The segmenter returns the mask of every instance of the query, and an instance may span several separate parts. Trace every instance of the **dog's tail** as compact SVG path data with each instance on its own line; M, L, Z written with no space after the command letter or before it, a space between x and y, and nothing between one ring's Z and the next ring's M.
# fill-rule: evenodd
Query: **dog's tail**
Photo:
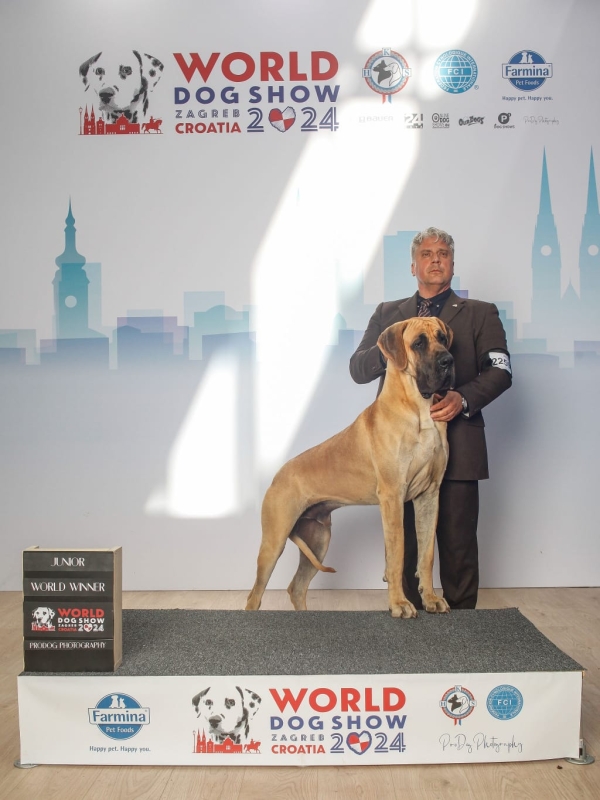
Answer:
M301 551L308 559L315 568L321 571L335 574L336 570L330 567L327 567L320 563L312 551L300 536L296 534L291 534L289 538L293 542L298 546Z

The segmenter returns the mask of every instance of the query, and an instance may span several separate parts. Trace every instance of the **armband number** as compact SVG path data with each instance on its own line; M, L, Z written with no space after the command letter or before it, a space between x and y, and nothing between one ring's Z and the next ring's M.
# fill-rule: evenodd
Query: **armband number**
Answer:
M508 355L502 352L493 351L489 352L490 366L498 368L503 369L507 371L512 375L512 371L511 366L510 359Z

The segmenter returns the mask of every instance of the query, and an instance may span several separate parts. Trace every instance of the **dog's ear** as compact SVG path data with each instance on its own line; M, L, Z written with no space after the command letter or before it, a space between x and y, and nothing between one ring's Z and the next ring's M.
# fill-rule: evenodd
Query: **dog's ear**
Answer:
M248 711L248 719L252 719L259 709L261 702L261 697L250 689L241 689L238 685L236 688L241 695L244 708Z
M149 91L152 91L161 78L164 67L163 63L158 59L147 53L140 54L134 51L140 60L142 71L142 76L146 79Z
M197 712L201 698L210 690L210 687L209 687L204 690L200 692L192 698L192 703L196 710Z
M392 360L397 367L401 370L405 370L408 364L408 360L403 335L405 326L404 322L392 324L381 333L377 343L381 351L387 360Z
M443 329L448 341L446 347L449 350L452 344L453 338L453 332L451 328L444 322L438 318L440 324Z
M79 69L79 73L85 86L86 86L86 92L89 87L89 82L87 77L90 66L95 63L102 54L100 51L99 53L89 59L82 64Z

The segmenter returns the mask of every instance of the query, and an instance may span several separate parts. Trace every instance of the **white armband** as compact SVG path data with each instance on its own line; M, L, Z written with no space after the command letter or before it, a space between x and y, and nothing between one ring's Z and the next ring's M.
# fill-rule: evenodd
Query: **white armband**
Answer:
M501 351L490 351L488 355L490 360L490 365L497 368L506 370L512 375L511 365L509 356L505 353Z

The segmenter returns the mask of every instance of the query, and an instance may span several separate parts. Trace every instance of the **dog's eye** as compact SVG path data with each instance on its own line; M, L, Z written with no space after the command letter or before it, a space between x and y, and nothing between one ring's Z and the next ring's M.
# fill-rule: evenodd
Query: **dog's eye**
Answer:
M226 698L225 701L225 705L227 709L228 709L234 706L235 704L235 699Z
M119 69L119 74L121 78L125 78L131 75L132 75L132 68L129 66L125 66L121 65Z
M423 349L426 345L426 339L427 338L422 335L416 339L412 342L411 347L414 350L418 350Z
M437 337L439 342L445 346L447 345L448 341L447 337L442 333L438 333Z
M213 705L213 701L209 699L205 700L205 705L209 707L211 707Z
M104 68L99 67L95 69L94 73L100 77L104 76L105 72Z

